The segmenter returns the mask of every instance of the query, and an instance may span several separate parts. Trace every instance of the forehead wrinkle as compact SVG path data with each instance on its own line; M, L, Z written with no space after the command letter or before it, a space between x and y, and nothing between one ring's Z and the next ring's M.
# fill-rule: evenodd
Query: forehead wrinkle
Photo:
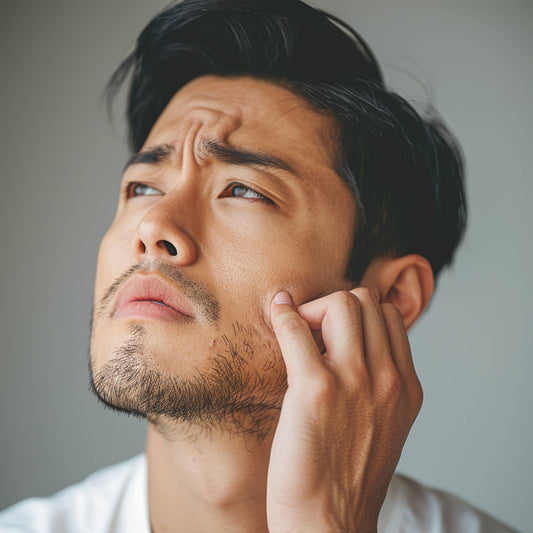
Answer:
M175 145L180 161L185 144L189 145L187 151L200 166L202 160L212 159L227 164L236 164L275 174L279 171L287 178L287 170L292 176L303 177L310 169L307 150L309 143L313 144L315 164L311 165L316 172L316 164L329 170L337 171L335 142L331 142L335 129L330 116L317 110L310 102L281 84L261 83L284 92L284 94L267 93L259 108L254 97L254 86L239 99L239 91L224 91L220 94L193 81L183 94L183 89L174 95L173 110L174 118L166 121L165 130L175 131L175 137L160 140ZM263 142L256 143L260 138L253 131L261 131L261 125L276 129L281 121L290 123L288 131L292 133L289 144L272 145L270 133L265 139L264 151L260 151ZM283 151L289 158L272 156L269 162L269 157L275 147L291 148ZM231 80L220 80L230 87ZM288 114L295 112L295 122ZM306 117L305 113L311 113L314 117ZM246 146L248 140L252 141L252 146ZM326 125L319 119L326 119ZM245 96L250 94L250 99Z
M176 136L169 141L175 148L180 160L186 153L199 163L203 159L214 156L213 152L206 144L206 139L211 139L221 147L221 143L227 144L230 136L242 127L242 110L230 105L230 109L220 107L220 101L213 97L207 98L201 94L189 96L184 103L180 102L176 109L179 116L172 120L172 126L176 132Z

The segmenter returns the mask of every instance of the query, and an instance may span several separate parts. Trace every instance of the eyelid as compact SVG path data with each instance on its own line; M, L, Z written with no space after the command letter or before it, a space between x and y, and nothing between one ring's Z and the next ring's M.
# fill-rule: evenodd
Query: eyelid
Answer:
M159 192L162 196L163 192L159 189L149 184L143 182L137 181L126 182L124 188L124 194L127 199L134 198L133 189L137 186L141 186L152 189ZM147 194L145 195L138 195L141 196L159 196L155 194Z
M156 196L164 194L161 190L154 186L144 182L138 181L131 181L129 182L125 182L122 188L122 193L126 200L133 198L144 196ZM251 201L259 201L271 205L275 205L275 202L268 196L250 186L238 181L231 181L225 188L221 196L223 198L233 197L226 193L230 193L235 188L239 187L250 191L257 195L256 197L236 196L234 198L242 198ZM160 194L146 194L134 195L133 190L138 186L152 189Z
M223 192L225 193L230 192L233 188L237 187L241 187L249 190L253 192L258 195L258 197L252 198L240 197L247 200L252 200L260 201L267 204L274 205L274 201L269 197L255 189L255 188L238 181L231 181L226 187ZM239 198L238 196L234 198Z

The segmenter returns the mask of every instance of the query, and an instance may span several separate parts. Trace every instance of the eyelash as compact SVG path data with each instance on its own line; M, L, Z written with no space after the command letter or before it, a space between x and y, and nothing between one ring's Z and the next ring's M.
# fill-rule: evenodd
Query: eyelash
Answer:
M135 195L134 192L135 187L139 186L156 190L155 188L140 182L132 182L128 183L125 189L125 194L127 199L134 197L141 196L145 196L143 195ZM148 196L152 196L150 195L145 195Z
M275 204L272 200L254 189L239 182L231 182L223 192L224 196L220 196L223 198L229 197L242 198L253 201L258 201L270 205ZM131 198L139 196L145 196L146 195L135 195L133 190L138 186L158 190L155 188L140 182L132 182L127 185L125 191L126 198ZM237 188L246 189L247 191L251 191L255 196L251 197L237 196L231 196L231 192ZM225 193L229 193L229 195L224 194Z
M228 192L230 193L237 188L241 188L251 192L258 196L250 197L240 197L253 201L259 201L263 203L271 205L274 203L271 199L260 193L254 189L243 184L238 182L231 182L224 191L224 193ZM239 196L235 196L235 198L239 198Z

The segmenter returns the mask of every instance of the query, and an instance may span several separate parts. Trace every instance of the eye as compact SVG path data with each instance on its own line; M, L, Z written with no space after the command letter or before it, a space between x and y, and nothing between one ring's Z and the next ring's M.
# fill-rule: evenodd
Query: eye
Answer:
M140 196L151 196L160 195L163 193L155 188L148 185L141 183L133 182L127 185L127 196L128 198Z
M242 184L237 182L231 182L225 190L221 197L229 197L244 198L254 200L258 200L265 203L269 204L273 204L271 199L253 189Z

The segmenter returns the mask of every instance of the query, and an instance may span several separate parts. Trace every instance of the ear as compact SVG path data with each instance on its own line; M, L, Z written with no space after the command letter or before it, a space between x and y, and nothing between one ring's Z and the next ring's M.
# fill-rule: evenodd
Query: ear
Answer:
M403 317L405 326L408 330L423 312L430 300L434 287L434 280L433 273L430 263L420 255L412 254L396 258L384 257L374 260L364 274L360 285L372 289L378 293L381 301L391 303L398 307Z

